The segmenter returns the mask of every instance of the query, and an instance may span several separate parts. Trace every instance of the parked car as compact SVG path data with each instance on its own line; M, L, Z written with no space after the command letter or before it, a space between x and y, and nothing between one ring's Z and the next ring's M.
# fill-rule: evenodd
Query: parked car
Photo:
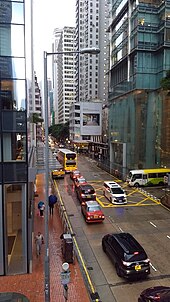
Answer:
M81 177L75 178L74 182L75 186L75 190L79 185L83 184L86 184L87 183L85 178L83 176L79 176Z
M90 201L84 202L81 203L81 209L82 213L85 218L85 221L88 223L98 222L102 222L103 221L105 217L100 206L97 202L98 201L91 200Z
M120 185L113 181L105 181L103 185L103 194L111 203L116 204L125 204L127 203L127 199L125 191L122 189Z
M138 302L170 302L170 287L162 286L158 286L154 287L151 287L146 289L141 293L139 299L138 297Z
M133 277L142 277L146 276L150 274L150 261L144 249L131 234L127 233L118 233L114 234L109 234L105 235L102 239L102 244L103 250L109 257L114 264L116 269L117 275L120 277L128 278Z
M80 171L76 170L72 171L71 170L70 177L73 181L74 180L78 177L82 176L81 175Z
M83 202L91 200L96 200L96 195L95 190L91 185L87 183L88 184L82 184L78 186L76 190L77 196L80 202Z

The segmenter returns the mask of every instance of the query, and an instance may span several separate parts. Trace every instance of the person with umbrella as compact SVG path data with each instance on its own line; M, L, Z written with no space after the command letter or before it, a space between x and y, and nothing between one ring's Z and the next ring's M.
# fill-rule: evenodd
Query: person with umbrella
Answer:
M50 215L53 215L53 211L55 203L57 203L57 197L54 195L50 195L49 198L48 203L49 205Z
M44 213L45 205L43 201L40 201L38 204L38 208L40 212L40 216L43 217L44 217Z

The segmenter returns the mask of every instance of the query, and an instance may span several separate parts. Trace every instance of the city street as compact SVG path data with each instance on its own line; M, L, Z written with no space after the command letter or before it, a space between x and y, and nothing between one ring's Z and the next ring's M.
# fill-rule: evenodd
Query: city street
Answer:
M102 194L102 184L104 180L113 180L112 176L97 167L96 162L81 154L78 159L78 167L80 171L89 183L93 185L96 190L97 196L97 200L101 205L106 218L104 222L100 224L87 225L81 213L80 205L75 192L73 182L67 173L64 180L58 180L54 183L67 209L67 199L72 200L74 205L71 210L69 209L68 215L82 256L91 279L95 286L101 300L109 302L114 301L123 302L125 297L127 302L137 301L138 296L142 290L148 287L159 285L169 285L170 279L170 264L168 260L169 256L170 242L169 224L170 222L170 214L168 210L161 206L159 200L140 191L135 188L128 188L125 184L121 183L127 193L127 205L120 206L111 204ZM151 262L151 274L147 279L140 281L135 281L131 282L118 277L112 263L102 250L101 241L103 236L111 232L129 232L139 241L146 251Z

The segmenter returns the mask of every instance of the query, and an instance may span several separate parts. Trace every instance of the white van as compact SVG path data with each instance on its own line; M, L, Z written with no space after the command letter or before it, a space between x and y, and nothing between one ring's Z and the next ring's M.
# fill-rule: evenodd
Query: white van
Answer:
M127 203L127 199L125 191L124 191L120 185L113 181L105 181L103 185L103 194L111 203L116 204L125 204Z

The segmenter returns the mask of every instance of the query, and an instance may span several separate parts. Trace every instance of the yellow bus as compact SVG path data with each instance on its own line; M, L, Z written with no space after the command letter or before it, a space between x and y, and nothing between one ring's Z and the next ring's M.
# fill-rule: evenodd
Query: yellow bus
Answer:
M76 152L66 149L62 149L62 148L58 150L57 155L56 157L63 167L63 168L65 171L66 172L70 172L77 169L77 156Z
M147 186L160 185L164 185L165 183L165 176L168 176L168 173L170 173L170 168L158 168L154 169L150 169L138 170L133 170L129 171L129 174L126 180L127 181L129 186L139 187L140 186Z

